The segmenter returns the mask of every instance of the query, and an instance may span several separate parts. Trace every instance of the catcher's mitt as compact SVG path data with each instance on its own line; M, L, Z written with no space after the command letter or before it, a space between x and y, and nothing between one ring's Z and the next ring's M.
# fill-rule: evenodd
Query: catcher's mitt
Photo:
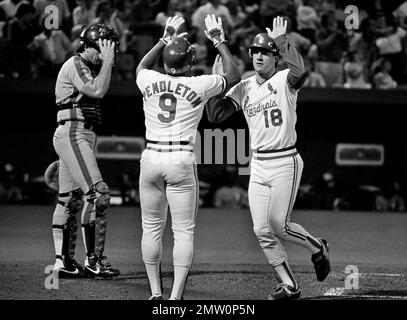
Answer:
M44 175L44 179L47 186L53 190L58 191L59 189L58 177L59 169L59 161L57 160L50 164L45 171Z

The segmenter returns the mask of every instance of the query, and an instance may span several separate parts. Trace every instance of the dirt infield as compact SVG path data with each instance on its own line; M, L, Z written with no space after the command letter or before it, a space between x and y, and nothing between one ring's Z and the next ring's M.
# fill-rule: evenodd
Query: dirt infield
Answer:
M46 275L43 270L54 261L51 229L52 207L34 206L0 206L0 299L69 299L80 300L84 299L141 300L148 298L148 285L141 259L140 246L141 235L140 212L138 208L112 208L109 212L108 235L106 253L114 266L123 271L120 276L112 280L78 279L59 279L59 290L45 289ZM313 234L324 237L330 241L332 272L324 282L316 281L309 254L304 248L286 245L293 270L302 288L302 299L407 299L407 261L405 257L407 245L403 240L407 235L407 215L348 212L295 211L292 220L300 223ZM193 268L189 277L185 297L189 300L263 300L273 289L276 284L271 269L267 264L252 231L249 211L200 209L196 232L196 250ZM167 296L172 281L171 266L172 235L167 227L164 239L164 289ZM345 283L355 284L355 279L351 281L344 269L350 265L358 267L357 281L359 289L345 289ZM77 260L82 261L84 254L82 239L78 236Z

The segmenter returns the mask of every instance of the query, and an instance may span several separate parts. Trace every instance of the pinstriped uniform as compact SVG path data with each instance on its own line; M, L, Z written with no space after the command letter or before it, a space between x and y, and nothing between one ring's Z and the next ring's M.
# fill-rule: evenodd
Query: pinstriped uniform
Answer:
M280 240L289 241L304 246L311 251L320 246L318 240L313 237L301 226L291 221L291 214L297 193L303 169L303 162L295 146L297 138L295 128L297 119L296 112L296 104L298 91L291 88L287 82L288 68L278 72L261 84L257 83L256 76L243 80L233 87L226 95L234 104L237 110L243 110L250 132L251 147L253 154L251 162L251 173L248 193L254 231L265 254L270 264L276 266L287 260L287 256Z
M198 207L199 189L195 157L193 151L197 127L202 116L203 108L207 100L223 92L226 86L226 80L221 76L216 75L192 77L181 76L177 77L159 73L151 70L144 69L138 73L137 84L143 95L147 144L141 159L140 188L140 198L142 213L142 224L143 228L142 247L143 261L147 264L155 264L161 261L162 253L162 237L167 217L167 208L170 208L174 237L173 260L174 266L191 267L194 253L194 230Z

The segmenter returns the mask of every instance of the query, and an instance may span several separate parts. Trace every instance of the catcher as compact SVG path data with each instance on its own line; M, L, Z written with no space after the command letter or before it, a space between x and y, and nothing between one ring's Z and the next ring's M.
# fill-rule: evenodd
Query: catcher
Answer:
M51 187L58 190L58 200L53 217L53 235L56 257L54 270L62 276L67 275L76 276L81 274L82 267L75 261L74 257L76 234L76 213L81 210L81 223L86 256L83 268L85 275L107 278L119 275L119 270L113 269L104 256L107 220L106 211L110 204L109 187L103 180L95 158L94 149L96 141L96 132L101 124L101 111L100 102L109 88L112 68L118 46L118 39L114 29L107 25L101 24L93 24L83 29L80 38L80 44L76 55L67 60L62 67L58 75L55 92L58 111L57 116L58 126L54 134L53 141L54 148L59 157L59 162L53 163L46 171L46 180ZM58 178L56 183L56 173Z

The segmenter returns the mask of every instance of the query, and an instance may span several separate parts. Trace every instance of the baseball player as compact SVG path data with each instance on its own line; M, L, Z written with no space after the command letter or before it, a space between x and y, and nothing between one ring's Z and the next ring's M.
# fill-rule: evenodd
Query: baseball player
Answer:
M259 33L254 39L249 51L256 74L238 83L222 98L212 98L207 105L208 118L212 122L220 122L239 110L243 110L250 132L251 147L253 154L251 161L251 173L248 192L250 209L253 222L253 228L262 249L272 267L279 283L275 292L268 297L270 300L285 299L292 299L300 297L300 289L288 265L288 258L280 240L289 241L305 247L310 251L318 280L323 282L330 270L327 240L316 238L310 234L300 225L290 221L291 213L298 189L303 168L303 162L295 146L296 140L296 104L298 92L302 86L307 75L302 58L286 38L287 22L280 17L273 19L273 31L266 27L267 33ZM280 58L289 67L277 72L276 69ZM220 73L220 68L215 68Z
M57 118L58 126L54 134L53 143L55 150L59 157L59 161L47 169L46 175L58 172L58 189L58 201L53 217L53 236L56 255L54 270L62 276L69 275L74 276L79 274L81 267L75 260L73 256L75 247L76 231L76 213L82 209L81 221L86 257L84 264L85 275L99 277L111 277L119 275L119 271L112 268L103 254L105 243L107 221L106 210L110 204L109 188L103 180L96 161L94 150L96 139L95 129L101 124L100 101L108 90L117 46L117 37L113 28L102 24L92 24L84 29L81 34L81 45L77 50L77 54L66 61L59 72L56 83L56 104L58 109ZM86 201L79 192L78 188L82 190Z
M212 41L223 59L224 75L205 75L194 77L189 75L195 63L195 54L194 49L181 33L178 37L176 32L185 19L177 16L168 18L163 37L144 57L137 68L137 84L143 95L147 145L141 157L140 194L143 233L142 240L142 256L145 266L151 291L151 300L164 300L161 273L162 237L166 222L168 205L171 214L174 237L173 257L174 275L170 300L182 300L187 278L194 257L194 232L198 203L198 183L194 149L197 127L202 115L204 106L208 99L224 92L240 80L239 70L233 65L231 53L226 45L221 19L208 15L205 20L207 37ZM151 69L162 52L165 73L159 73Z

